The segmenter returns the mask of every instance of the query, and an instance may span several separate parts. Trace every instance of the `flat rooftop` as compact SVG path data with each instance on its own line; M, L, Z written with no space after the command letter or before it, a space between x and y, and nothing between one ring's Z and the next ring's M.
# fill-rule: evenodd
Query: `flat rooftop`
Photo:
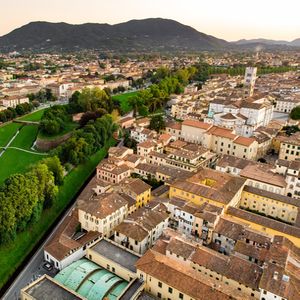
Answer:
M96 244L92 247L90 248L94 251L116 263L129 270L132 272L136 272L136 268L135 265L137 261L140 257L104 239L102 239Z
M35 299L40 300L73 300L84 299L82 298L77 296L71 292L67 290L58 284L46 277L45 277L38 281L32 285L28 288L24 290L25 292Z

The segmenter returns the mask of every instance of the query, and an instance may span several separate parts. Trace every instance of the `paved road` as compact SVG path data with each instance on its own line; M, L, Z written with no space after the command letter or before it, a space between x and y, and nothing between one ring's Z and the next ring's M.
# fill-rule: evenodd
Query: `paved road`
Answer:
M54 275L54 271L50 272L46 271L42 266L44 262L43 249L46 243L51 239L55 232L66 217L69 214L76 204L76 201L69 210L65 214L61 220L58 223L54 229L34 255L30 260L26 266L21 272L3 296L2 300L15 300L19 299L20 291L23 288L34 280L39 276L44 275L42 274Z

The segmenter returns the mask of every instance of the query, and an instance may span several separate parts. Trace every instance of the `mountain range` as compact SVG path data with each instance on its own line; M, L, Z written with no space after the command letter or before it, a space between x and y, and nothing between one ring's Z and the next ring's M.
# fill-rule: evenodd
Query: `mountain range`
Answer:
M242 39L232 43L239 45L248 45L253 44L272 45L283 45L295 47L300 47L300 38L298 39L296 39L290 42L289 41L279 40L264 39L260 38L262 39Z
M170 19L154 18L139 20L132 20L127 22L114 25L104 24L88 23L79 25L73 25L65 23L33 22L16 29L0 38L0 51L25 50L41 51L54 50L69 50L96 49L104 51L116 51L121 52L140 51L144 52L161 51L187 51L218 50L242 48L246 46L253 47L262 44L266 47L273 47L282 45L286 47L295 46L300 46L300 39L296 40L289 44L283 41L278 44L274 41L261 39L253 40L242 40L232 43L198 31L191 27Z

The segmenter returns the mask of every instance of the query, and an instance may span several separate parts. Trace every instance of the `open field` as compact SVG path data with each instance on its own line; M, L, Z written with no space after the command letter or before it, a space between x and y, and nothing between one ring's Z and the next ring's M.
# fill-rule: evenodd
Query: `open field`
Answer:
M18 118L18 120L27 121L40 121L43 114L45 110L46 109L43 109L36 111L32 113L26 115L22 117Z
M5 125L4 125L0 127L0 147L3 147L7 145L7 144L15 134L18 130L20 128L24 125L15 123L10 123Z
M15 240L9 244L0 246L0 290L17 268L22 262L51 226L68 205L92 173L97 165L106 155L109 147L115 144L115 140L111 140L110 143L88 159L85 163L72 170L68 176L64 179L64 184L60 187L58 197L55 203L51 208L44 211L40 220L29 228L24 232L18 234Z
M16 149L12 149L8 148L3 154L0 158L0 186L6 178L13 174L18 173L23 173L33 164L44 158L42 155L31 153L26 152ZM27 125L22 127L19 134L16 137L11 144L10 147L15 147L29 151L33 151L30 149L36 138L38 130L38 126L34 125ZM9 131L4 132L10 132L11 137L14 135L18 128L17 128L13 134L11 129L9 126ZM5 126L14 125L21 125L13 123Z
M4 182L6 178L13 174L26 172L31 165L35 163L44 158L43 156L28 153L15 149L7 149L3 155L1 156L0 161L1 168L0 169L0 185Z
M138 92L136 90L135 92L125 93L113 96L111 97L115 100L117 100L119 101L122 113L126 114L126 113L130 112L131 108L128 104L128 98L132 97L133 96L137 95Z
M38 126L36 125L26 125L25 127L24 125L19 134L11 144L10 146L12 147L16 147L28 150L32 150L29 148L31 148L35 140L38 133Z

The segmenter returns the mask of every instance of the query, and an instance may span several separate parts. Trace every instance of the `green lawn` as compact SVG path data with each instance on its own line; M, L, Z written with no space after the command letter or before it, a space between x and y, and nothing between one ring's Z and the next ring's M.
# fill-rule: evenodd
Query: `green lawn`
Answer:
M22 117L18 118L19 120L28 121L40 121L43 114L45 110L46 109L43 109L36 111L32 113L26 115Z
M21 124L14 123L10 123L6 125L0 127L0 147L3 147L7 145L7 144L10 140L15 134L21 126L24 126Z
M24 149L32 151L30 148L31 148L35 140L38 133L38 126L36 125L26 125L25 127L24 125L20 132L11 144L10 146L14 147L18 147Z
M0 246L0 290L12 275L16 269L23 261L33 248L43 236L51 225L56 222L58 217L67 206L94 170L97 165L105 156L109 147L115 144L115 141L111 140L109 144L92 156L90 158L87 162L79 166L75 169L65 178L64 185L60 187L58 198L54 206L51 208L43 212L41 219L27 230L17 235L16 239L12 244Z
M128 105L128 99L129 97L137 95L138 92L136 91L134 92L126 93L113 96L112 98L119 101L122 113L126 114L126 113L130 112L132 108Z
M15 149L7 149L4 153L0 158L0 186L6 178L13 174L18 173L23 173L33 164L44 158L44 156L25 152ZM31 147L36 138L38 130L38 126L34 125L26 125L28 126L23 126L20 132L10 146L20 148L31 151ZM13 123L8 125L13 125Z
M17 173L23 173L28 170L29 167L33 164L46 157L41 155L37 155L24 152L14 149L7 149L3 155L1 156L0 161L1 168L0 169L0 185L11 175Z

